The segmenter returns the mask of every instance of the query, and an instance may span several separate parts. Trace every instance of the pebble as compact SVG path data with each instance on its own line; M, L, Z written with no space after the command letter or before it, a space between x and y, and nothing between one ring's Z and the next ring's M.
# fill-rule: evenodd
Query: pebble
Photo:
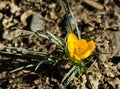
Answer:
M42 17L43 16L39 14L41 13L35 13L33 16L31 24L31 27L30 27L32 31L37 32L35 31L41 30L42 26L45 22L44 18Z
M113 53L114 53L116 57L120 57L120 31L113 31L112 46L113 44Z
M2 20L3 16L2 12L1 14L0 12L0 20Z

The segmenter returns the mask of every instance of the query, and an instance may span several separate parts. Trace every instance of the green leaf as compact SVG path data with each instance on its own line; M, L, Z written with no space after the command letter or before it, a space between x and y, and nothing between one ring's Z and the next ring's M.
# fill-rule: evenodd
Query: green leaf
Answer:
M9 72L10 73L11 73L21 70L25 68L27 68L35 66L34 64L28 64L30 65L20 67Z
M35 68L35 72L40 66L41 65L46 61L43 60L42 62L41 60Z
M78 72L78 67L76 67L76 68L68 78L64 86L65 87L68 85L70 85L68 84L72 81L70 80L74 80L73 79Z
M80 40L81 38L81 34L79 30L77 22L74 15L73 14L70 7L69 2L68 4L68 8L72 16L73 20L74 23L77 31L78 37Z
M72 73L76 70L76 66L73 66L69 71L64 77L61 82L63 83L71 74Z
M46 32L52 37L52 41L56 43L57 45L62 46L63 44L62 43L51 31L47 30Z
M73 33L72 27L70 21L68 14L69 14L69 12L66 4L63 0L62 4L63 3L66 14L66 17L69 25L70 31L70 33Z

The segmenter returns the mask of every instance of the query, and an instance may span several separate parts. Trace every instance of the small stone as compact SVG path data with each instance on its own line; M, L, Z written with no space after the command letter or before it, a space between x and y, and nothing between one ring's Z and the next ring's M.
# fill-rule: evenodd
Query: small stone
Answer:
M49 8L55 9L56 8L56 4L54 3L53 3L49 5Z
M2 50L6 47L4 45L0 43L0 50Z
M1 10L5 8L9 5L10 2L8 1L0 1L0 10Z
M46 78L46 83L49 84L49 77Z
M3 16L2 12L1 14L0 12L0 20L2 20Z
M111 72L109 76L112 78L114 78L116 76L112 73Z
M120 57L120 31L115 31L111 32L113 33L112 43L113 47L113 54L118 57Z
M15 6L15 3L11 3L10 5L11 9L11 13L15 14L15 13L20 11L20 6L19 8L16 4Z
M15 82L11 79L10 81L9 79L9 83L12 83Z
M31 27L30 27L32 31L36 32L37 31L42 29L43 27L43 25L45 21L43 17L41 17L43 16L39 14L41 13L34 13L31 24Z

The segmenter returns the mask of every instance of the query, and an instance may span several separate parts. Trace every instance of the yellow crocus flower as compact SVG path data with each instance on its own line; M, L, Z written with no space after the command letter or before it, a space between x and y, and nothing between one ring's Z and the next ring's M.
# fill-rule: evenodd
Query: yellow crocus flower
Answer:
M92 40L88 42L84 39L78 39L75 34L71 33L68 35L67 42L68 46L68 50L71 58L75 60L81 60L86 58L93 52L95 48L95 44L93 40Z

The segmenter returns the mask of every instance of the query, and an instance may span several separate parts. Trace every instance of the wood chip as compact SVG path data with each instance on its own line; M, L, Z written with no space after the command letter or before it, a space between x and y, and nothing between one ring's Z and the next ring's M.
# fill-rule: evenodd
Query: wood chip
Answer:
M91 0L83 0L83 2L93 7L94 8L101 10L105 9L104 8L103 5L102 5L95 1Z

